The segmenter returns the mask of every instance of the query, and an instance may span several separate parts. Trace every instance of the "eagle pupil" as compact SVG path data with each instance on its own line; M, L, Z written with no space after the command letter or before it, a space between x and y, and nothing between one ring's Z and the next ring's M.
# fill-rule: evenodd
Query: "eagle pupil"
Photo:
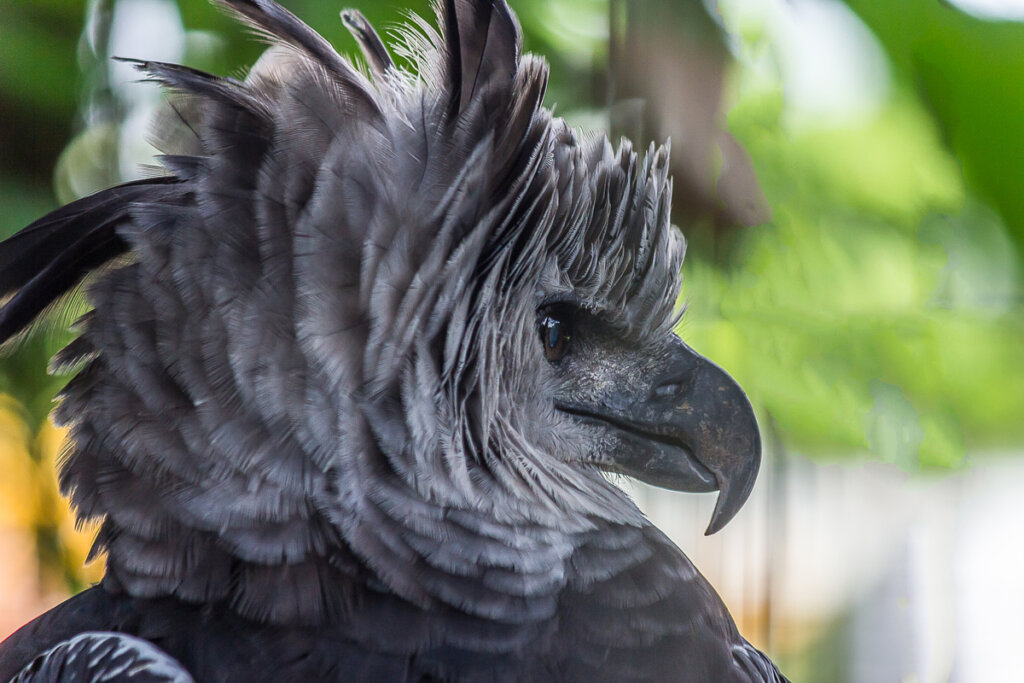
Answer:
M542 318L540 325L541 338L544 345L545 355L549 361L556 362L562 359L567 351L571 340L571 327L567 319L556 318L552 315L547 315Z

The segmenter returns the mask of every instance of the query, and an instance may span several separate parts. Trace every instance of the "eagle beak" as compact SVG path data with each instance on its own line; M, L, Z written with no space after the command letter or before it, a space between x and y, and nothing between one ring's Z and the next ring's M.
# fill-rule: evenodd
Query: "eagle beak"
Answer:
M753 487L760 466L761 442L755 414L744 392L728 374L674 337L669 359L662 370L638 393L628 396L618 393L600 398L590 406L558 406L587 422L600 424L614 433L618 445L598 463L603 469L627 475L656 486L686 492L720 491L706 535L716 533L732 519L746 501Z
M761 440L755 414L743 390L727 373L680 342L680 349L677 369L682 377L689 377L667 422L669 433L687 445L693 458L713 474L719 496L706 533L711 535L723 528L736 514L747 500L756 480L761 458Z

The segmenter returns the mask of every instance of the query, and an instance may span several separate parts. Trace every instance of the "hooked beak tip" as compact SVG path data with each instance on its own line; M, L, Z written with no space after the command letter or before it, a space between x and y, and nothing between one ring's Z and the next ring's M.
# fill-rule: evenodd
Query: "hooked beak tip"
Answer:
M716 533L726 526L736 515L743 506L752 491L760 465L761 454L760 439L757 439L753 457L750 457L741 469L728 474L720 470L715 472L719 493L715 508L704 535L709 536Z
M726 512L722 502L725 497L724 493L720 492L716 506L708 526L704 533L705 536L710 536L718 532L726 526L736 513L736 511Z

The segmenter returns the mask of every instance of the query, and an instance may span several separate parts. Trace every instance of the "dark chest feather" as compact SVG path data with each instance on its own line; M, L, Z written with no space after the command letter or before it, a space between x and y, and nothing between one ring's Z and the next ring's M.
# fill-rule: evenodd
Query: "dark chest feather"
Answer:
M749 680L735 668L730 650L739 640L731 621L702 607L706 585L700 577L696 583L689 582L689 596L679 592L651 602L623 599L625 585L613 582L565 592L553 617L529 625L493 623L452 610L427 614L392 596L370 592L360 598L352 622L306 628L265 626L238 617L225 606L192 607L171 599L143 600L111 595L100 586L86 591L29 624L0 647L0 681L6 679L50 646L83 631L120 631L149 641L178 660L198 681L313 680L360 681L511 681L534 680L587 681L708 681Z

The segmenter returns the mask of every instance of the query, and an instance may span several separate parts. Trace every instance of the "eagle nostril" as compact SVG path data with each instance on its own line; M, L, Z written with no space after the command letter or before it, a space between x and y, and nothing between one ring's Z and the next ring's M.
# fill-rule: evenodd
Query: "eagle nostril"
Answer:
M683 385L681 382L673 381L658 385L654 390L654 397L662 399L670 399L675 397L682 393L683 389Z

